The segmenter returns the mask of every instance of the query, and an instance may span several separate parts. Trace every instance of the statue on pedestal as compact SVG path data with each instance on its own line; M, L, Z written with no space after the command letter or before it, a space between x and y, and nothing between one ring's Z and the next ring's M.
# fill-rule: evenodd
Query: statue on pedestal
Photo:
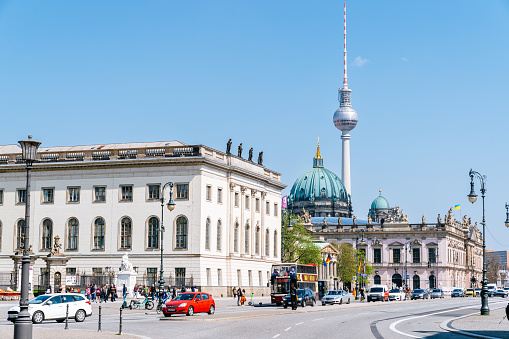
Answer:
M423 213L422 218L422 224L425 224L426 223L426 219Z
M128 254L127 252L123 255L120 267L120 271L133 271L133 267L132 263L129 262L128 258Z
M62 244L60 242L60 238L57 234L54 238L54 244L50 253L52 257L53 256L61 256L60 249L62 248Z

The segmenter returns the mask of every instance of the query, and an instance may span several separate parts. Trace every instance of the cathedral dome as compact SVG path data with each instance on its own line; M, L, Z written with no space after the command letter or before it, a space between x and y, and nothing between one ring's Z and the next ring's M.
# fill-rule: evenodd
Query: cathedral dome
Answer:
M289 203L293 203L303 201L331 201L349 203L349 199L348 194L340 178L331 171L323 167L323 159L320 153L319 145L317 148L317 153L313 161L313 168L307 171L296 180L291 190L289 197Z
M370 210L374 211L379 210L389 210L390 208L390 206L388 202L383 196L380 195L372 202Z

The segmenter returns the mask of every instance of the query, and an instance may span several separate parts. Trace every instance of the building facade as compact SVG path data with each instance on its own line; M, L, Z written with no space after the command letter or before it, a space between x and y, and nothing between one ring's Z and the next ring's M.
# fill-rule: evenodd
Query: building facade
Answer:
M217 296L226 296L233 286L242 286L258 294L268 293L267 285L272 264L280 263L280 211L281 191L285 186L281 183L280 174L264 167L260 155L258 164L244 158L229 153L230 144L226 153L201 145L190 146L177 141L164 142L58 147L40 147L32 172L30 242L33 262L33 285L66 285L67 276L83 276L116 275L123 255L127 252L141 283L157 283L159 278L161 230L164 221L164 277L167 284L194 285ZM21 159L21 150L16 144L0 147L0 271L4 276L11 274L17 280L18 261L22 241L26 194L26 171ZM169 190L162 191L162 187L169 181L174 183L175 210L161 212L161 193L168 202ZM50 258L55 249L65 260L48 274ZM54 242L57 235L62 248Z

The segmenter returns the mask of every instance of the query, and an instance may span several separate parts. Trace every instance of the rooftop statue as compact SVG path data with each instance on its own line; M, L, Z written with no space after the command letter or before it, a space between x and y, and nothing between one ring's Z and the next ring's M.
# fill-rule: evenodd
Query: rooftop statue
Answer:
M227 143L226 153L228 154L232 154L231 153L232 139L230 138Z
M440 214L438 214L437 221L439 225L440 223L441 225L442 221Z
M422 224L425 224L426 223L426 219L423 213L422 218Z
M252 163L253 153L253 148L250 148L249 150L248 161L251 161Z
M238 147L238 157L242 157L242 149L243 151L242 147L242 143L240 143Z
M304 208L303 209L301 213L302 217L302 218L304 221L304 223L309 223L311 222L311 218L308 211Z
M258 160L258 164L261 165L263 164L263 151L261 151L260 153L259 151Z

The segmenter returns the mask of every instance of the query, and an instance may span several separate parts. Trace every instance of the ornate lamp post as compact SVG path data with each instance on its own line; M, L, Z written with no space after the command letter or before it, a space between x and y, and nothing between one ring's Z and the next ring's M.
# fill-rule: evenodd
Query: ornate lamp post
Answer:
M160 194L161 208L161 223L160 232L161 236L160 243L160 267L159 290L159 296L158 309L161 310L163 301L162 298L162 294L164 291L164 285L165 283L163 275L164 271L163 266L163 258L164 248L163 243L164 245L163 237L165 229L163 224L164 216L164 191L166 187L170 187L170 195L168 203L166 205L169 211L173 211L175 207L175 203L173 198L173 194L174 182L168 182L162 186Z
M20 311L16 320L14 328L14 339L23 339L32 338L32 321L28 311L29 285L29 280L30 258L29 253L30 249L29 238L30 212L30 189L32 164L36 161L37 149L41 143L32 139L32 136L28 136L28 140L18 141L22 149L22 159L26 164L27 173L26 182L25 222L24 231L22 263L21 284Z
M509 228L509 206L506 202L505 204L506 212L506 217L505 226Z
M471 188L470 192L468 195L468 199L472 204L477 201L477 196L474 189L474 177L478 178L480 182L481 186L482 201L483 211L482 221L483 229L483 271L481 297L482 305L480 310L482 315L489 315L490 313L488 302L487 272L486 268L485 233L485 206L484 201L486 189L485 188L486 176L481 175L479 172L474 171L471 169L469 173L471 180L470 184Z

